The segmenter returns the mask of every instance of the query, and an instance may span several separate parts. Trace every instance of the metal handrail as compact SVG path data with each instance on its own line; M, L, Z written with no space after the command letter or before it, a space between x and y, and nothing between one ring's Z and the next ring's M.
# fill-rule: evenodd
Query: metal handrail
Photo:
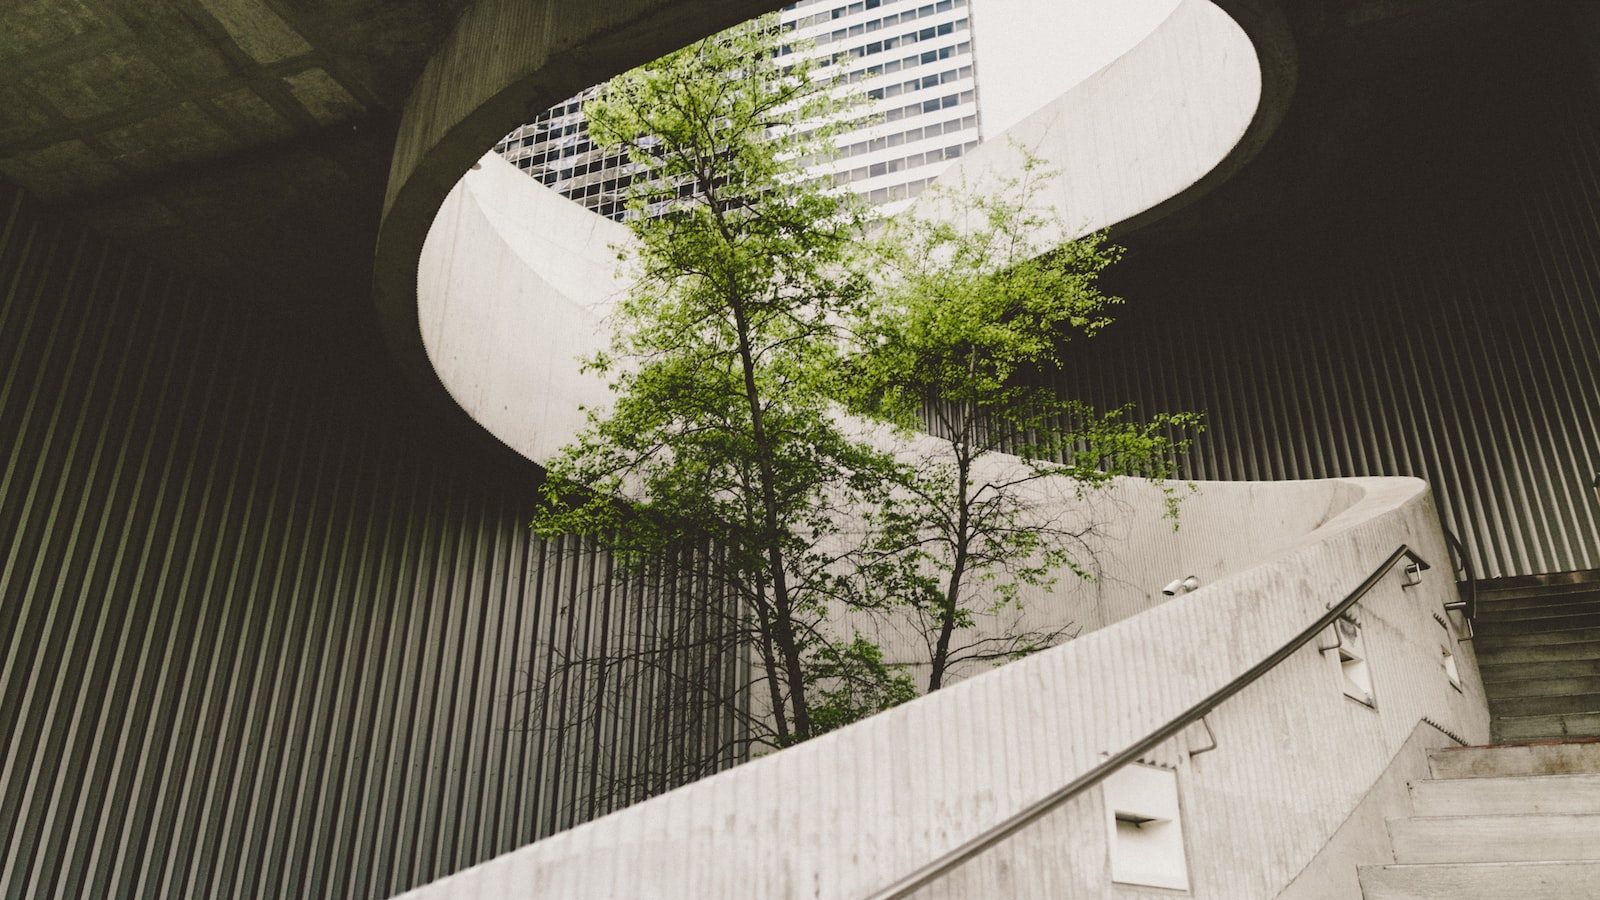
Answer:
M1422 571L1431 566L1406 545L1402 544L1357 587L1312 624L1254 666L1145 737L1048 795L870 896L867 900L896 900L907 897L1024 828L1176 735L1281 663L1332 625L1367 594L1400 560L1409 558Z
M1469 622L1475 620L1477 615L1477 584L1473 572L1470 558L1461 542L1450 529L1445 529L1444 534L1460 563L1459 570L1463 576L1467 585L1467 597L1457 603L1447 604L1448 608L1460 608Z

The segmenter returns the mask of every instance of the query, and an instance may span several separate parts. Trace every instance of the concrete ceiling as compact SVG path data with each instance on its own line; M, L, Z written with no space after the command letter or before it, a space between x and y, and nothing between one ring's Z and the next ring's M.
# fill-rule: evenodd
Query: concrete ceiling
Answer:
M357 120L376 110L394 110L428 53L451 24L463 0L428 0L316 2L309 0L9 0L0 32L0 172L46 199L104 191L160 173Z
M340 308L354 315L369 315L371 266L401 109L424 67L453 29L472 0L0 0L0 177L14 181L107 234L191 273L212 274L239 294L271 291L288 308ZM1499 0L1277 0L1287 11L1314 81L1331 80L1316 119L1291 130L1323 135L1341 97L1380 44L1431 39L1430 28L1397 27L1505 4ZM744 8L745 16L777 0L527 0L527 7L579 33L592 29L598 43L575 36L576 52L639 59L649 41L622 29L611 48L604 36L624 6L680 15L679 34L654 36L655 53L663 40L683 40ZM1288 177L1250 179L1165 224L1157 231L1181 231L1258 218L1264 197L1275 196ZM585 63L602 77L618 64L608 56ZM557 83L529 95L551 100L570 84ZM1295 167L1255 164L1250 168L1289 172Z
M5 0L0 17L0 174L107 234L190 271L226 276L233 283L261 283L286 296L303 294L299 285L323 281L316 293L360 291L399 111L420 69L454 24L468 0Z

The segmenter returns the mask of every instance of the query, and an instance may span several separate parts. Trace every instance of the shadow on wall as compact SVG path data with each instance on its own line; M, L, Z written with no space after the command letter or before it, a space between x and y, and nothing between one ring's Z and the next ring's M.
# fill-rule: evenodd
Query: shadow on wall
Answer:
M1494 53L1476 53L1486 35L1394 49L1404 62L1366 61L1381 90L1315 106L1283 125L1299 139L1269 151L1229 189L1231 202L1251 201L1252 223L1237 222L1220 206L1182 230L1129 234L1127 259L1107 276L1109 288L1129 298L1116 324L1082 347L1061 388L1091 401L1136 400L1142 408L1205 409L1208 427L1184 462L1186 476L1203 479L1294 479L1357 475L1413 475L1432 484L1445 525L1463 539L1480 578L1600 568L1600 499L1590 485L1600 469L1600 295L1600 224L1600 116L1591 82L1560 39L1527 25L1540 37L1509 35ZM1341 83L1302 85L1319 104L1326 92L1351 90ZM1397 66L1406 78L1381 77Z
M79 228L50 220L16 190L0 187L0 276L14 291L0 313L0 523L0 873L0 894L66 896L387 897L608 811L589 798L589 770L609 758L590 736L533 731L550 706L517 690L546 665L551 645L593 638L590 621L611 611L607 560L573 541L538 542L526 527L538 470L509 451L428 431L377 342L309 312L279 319L270 301L167 273Z

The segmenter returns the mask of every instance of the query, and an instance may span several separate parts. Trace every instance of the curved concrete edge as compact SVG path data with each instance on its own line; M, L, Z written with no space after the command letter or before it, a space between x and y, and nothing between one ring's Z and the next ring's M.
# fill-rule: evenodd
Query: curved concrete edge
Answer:
M748 763L519 850L409 894L415 898L490 898L536 890L545 896L849 898L864 896L1070 780L1248 669L1336 602L1402 541L1433 561L1448 558L1430 495L1420 480L1397 478L1342 480L1355 502L1279 557L1113 625L797 747ZM1424 720L1470 742L1487 737L1488 718L1475 668L1466 665L1460 690L1451 686L1438 662L1443 635L1435 618L1456 594L1446 565L1436 565L1419 586L1405 589L1393 571L1359 610L1378 702L1372 708L1344 697L1337 662L1310 647L1211 714L1209 731L1178 736L1148 761L1178 771L1191 882L1197 897L1274 897L1318 854ZM1107 814L1094 791L1008 839L918 896L1110 896Z
M1082 596L1040 598L1086 627L1085 636L817 741L765 758L474 868L417 892L414 897L499 898L536 888L548 896L860 896L1063 782L1253 664L1361 579L1401 540L1439 564L1423 592L1387 587L1371 609L1380 707L1377 714L1342 697L1334 671L1319 671L1310 652L1272 687L1237 698L1211 721L1224 749L1189 760L1185 737L1154 760L1184 771L1185 809L1193 812L1191 846L1220 848L1194 860L1196 879L1224 885L1218 896L1271 896L1315 856L1423 718L1474 741L1487 736L1487 717L1469 646L1461 645L1463 691L1449 687L1438 668L1436 613L1455 595L1436 515L1424 482L1407 477L1273 483L1203 483L1185 506L1182 531L1172 531L1148 485L1124 480L1104 500L1127 515L1101 579ZM608 299L624 289L606 250L628 232L544 190L499 158L488 156L448 197L424 254L422 330L430 353L458 403L530 459L553 452L583 424L579 406L605 403L604 385L580 371L576 355L601 345ZM1025 873L1036 894L1093 874L1079 895L1103 895L1104 831L1094 804L1086 801L1017 837L1001 864L987 861L931 896L986 896ZM1201 577L1203 588L1168 602L1159 585L1188 573ZM1240 858L1273 860L1270 866L1237 867Z
M1217 4L1247 36L1254 50L1259 82L1259 94L1253 115L1226 155L1185 189L1127 218L1109 224L1113 237L1119 237L1165 219L1199 200L1242 170L1272 138L1290 107L1298 81L1298 49L1279 0L1218 0Z
M1059 212L1065 239L1114 226L1121 233L1193 202L1250 159L1282 114L1294 77L1292 47L1280 17L1250 15L1255 35L1211 0L1183 0L1154 30L1117 59L999 135L966 154L936 181L959 192L996 190L1001 180L1021 173L1024 153L1037 157L1057 173L1040 198ZM911 214L940 219L951 216L943 193L929 191L911 209ZM1291 48L1266 55L1259 64L1256 47L1280 43Z
M581 358L603 348L607 340L604 316L626 287L613 249L631 240L630 231L550 192L492 153L458 183L445 202L424 247L418 286L421 336L435 373L455 404L509 448L535 462L544 462L575 438L585 423L585 409L603 409L610 400L604 381L582 369ZM1136 479L1121 479L1112 490L1077 499L1070 489L1043 485L1042 503L1064 505L1076 522L1094 522L1104 542L1096 556L1097 580L1024 593L1029 606L1047 617L1038 627L1073 624L1089 630L1132 616L1162 601L1159 588L1173 578L1196 574L1204 584L1277 556L1353 504L1362 492L1346 481L1262 482L1204 482L1183 503L1181 532L1173 531L1157 488ZM911 455L940 452L929 440L894 443L897 450ZM887 651L912 650L907 636L882 633Z
M603 380L582 370L581 359L606 347L605 304L626 289L613 248L632 239L627 229L549 191L492 152L457 184L442 205L422 251L413 303L432 378L469 417L512 450L541 464L574 438L585 421L584 410L608 405L610 396Z
M445 200L471 166L499 137L550 103L613 74L724 27L781 5L771 0L632 0L623 3L581 4L570 11L560 4L531 4L514 0L479 0L469 8L418 80L402 117L375 255L373 288L380 326L398 367L419 392L424 403L447 416L458 415L430 360L420 327L417 290L424 245ZM1275 0L1186 0L1166 22L1205 16L1192 10L1197 6L1224 11L1248 37L1259 63L1260 99L1241 136L1203 176L1167 186L1175 193L1121 224L1126 229L1183 206L1242 167L1273 132L1294 89L1294 44ZM1164 40L1165 23L1139 45ZM1088 91L1103 91L1107 80L1096 75ZM1130 71L1113 63L1107 70Z
M545 0L474 0L416 81L401 116L374 258L373 290L381 331L401 372L421 393L421 401L442 411L452 408L428 361L419 330L416 291L419 260L427 233L448 194L473 163L502 136L553 103L584 88L733 24L779 8L782 0Z

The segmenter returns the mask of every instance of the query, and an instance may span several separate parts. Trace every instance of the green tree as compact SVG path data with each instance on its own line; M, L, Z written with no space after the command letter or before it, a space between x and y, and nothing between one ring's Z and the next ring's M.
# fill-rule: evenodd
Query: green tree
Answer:
M586 429L551 465L535 527L543 534L584 534L611 550L625 570L648 571L692 541L715 549L693 556L704 605L677 613L716 618L716 633L703 639L722 653L751 649L758 662L746 683L704 695L708 716L719 703L741 716L743 749L786 746L899 699L898 686L872 687L863 678L894 679L872 646L860 639L845 640L829 620L855 589L841 558L850 552L842 528L884 483L886 457L846 433L837 414L842 362L839 324L859 317L869 289L861 255L862 211L851 198L800 177L797 160L826 155L849 107L805 61L779 68L776 19L768 17L717 35L616 79L585 110L591 134L600 145L625 147L638 170L630 190L633 286L612 317L615 339L609 351L586 363L610 380L615 405L589 412ZM675 672L670 642L653 650L643 669ZM740 691L753 691L764 708L741 712ZM814 707L820 694L827 711L820 722Z
M1072 341L1092 337L1111 322L1110 309L1122 300L1099 289L1098 277L1122 255L1101 233L1060 244L1064 229L1054 210L1039 205L1040 189L1054 176L1030 154L1019 176L990 193L940 189L929 199L941 214L927 218L901 217L890 222L880 243L884 289L857 326L859 351L850 362L854 411L935 437L928 449L901 467L898 488L875 512L876 533L866 563L883 609L909 611L928 647L928 691L940 689L952 667L966 660L1004 660L1057 642L1065 629L972 631L978 612L997 614L1016 606L1023 586L1048 587L1063 570L1089 578L1097 523L1083 514L1085 497L1118 476L1138 476L1166 484L1187 441L1178 435L1201 424L1194 413L1159 414L1139 422L1130 406L1104 411L1060 394L1059 380ZM1168 488L1169 513L1176 515L1176 493Z

